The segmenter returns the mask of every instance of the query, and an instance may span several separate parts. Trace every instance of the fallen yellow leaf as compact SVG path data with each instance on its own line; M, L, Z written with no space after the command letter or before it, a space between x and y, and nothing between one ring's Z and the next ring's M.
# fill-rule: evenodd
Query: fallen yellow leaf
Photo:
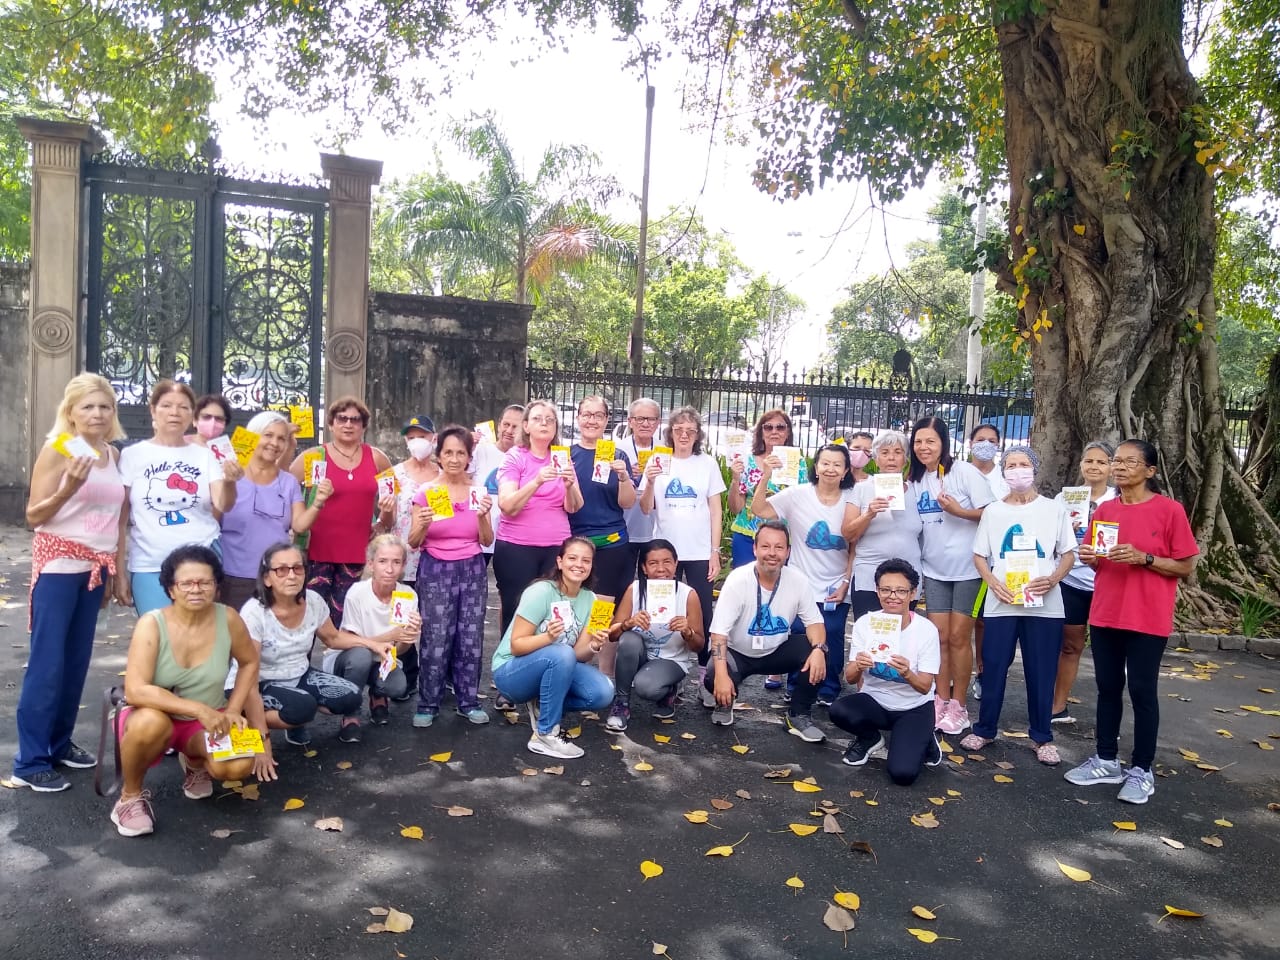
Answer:
M1200 759L1199 753L1180 747L1178 749L1183 758L1190 761L1196 761Z
M993 780L998 783L1010 783L1014 782L1012 778L1002 774L994 775Z
M1137 827L1136 823L1131 821L1116 821L1112 824L1117 830L1124 831L1136 831Z
M1275 690L1273 688L1262 687L1258 688L1258 692L1269 694L1274 694Z
M794 834L801 837L810 835L814 833L819 829L817 825L809 824L792 823L787 826Z
M285 803L283 807L284 811L289 811L299 809L305 806L303 799L293 798L289 798Z
M1091 880L1092 878L1090 873L1082 869L1064 864L1060 861L1055 860L1062 873L1072 880L1078 882L1086 882Z
M945 804L946 800L940 797L930 797L926 799L928 799L930 803L936 806L941 806Z
M657 877L664 872L664 868L657 863L651 860L643 860L640 865L640 870L643 875L645 880Z
M1214 731L1219 735L1225 738L1233 738L1233 735L1231 731L1224 729L1219 729Z
M804 781L792 781L792 785L795 792L808 793L817 792L821 792L822 788L815 783Z
M1227 819L1219 818L1214 821L1215 825L1228 828L1233 827L1233 823Z
M402 827L400 834L404 838L416 840L424 840L424 831L420 826L414 825Z
M878 801L872 799L868 799L864 801L867 806L878 806Z
M735 753L742 754L746 754L749 750L749 746L742 744L735 744L731 748Z
M952 749L951 745L944 739L939 738L939 744L941 752L946 753L951 753Z
M939 939L938 934L931 930L916 928L908 928L907 932L923 943L932 943Z
M437 753L430 756L429 760L433 762L446 763L452 758L452 751L447 751L445 752Z
M1274 746L1266 741L1260 740L1251 741L1256 744L1260 750L1269 751L1274 750Z
M313 749L308 749L303 752L303 757L309 759L318 756L318 751L312 748Z
M633 769L637 771L644 772L650 771L654 769L652 765L644 761L640 761L634 765Z
M964 757L957 754L952 754L948 756L949 760L958 765L962 765L965 761Z
M842 907L856 911L860 909L860 898L856 893L848 892L842 892L837 889L837 892L833 898L834 901Z
M962 796L961 792L957 790L953 789L948 789L946 792L949 797L958 797Z
M709 812L704 810L693 810L683 814L684 818L691 823L700 824L709 822Z
M575 739L581 736L582 730L580 725L568 729L564 734L565 738L570 740Z
M805 884L798 875L794 875L785 881L786 885L794 890L796 895L798 896L799 891L804 888Z
M351 761L341 761L336 764L337 769L342 770L347 770L351 769L353 765Z
M703 856L716 856L727 857L732 855L734 851L733 846L726 845L710 848Z
M686 732L680 735L682 739L689 740L696 740L696 735Z
M399 933L407 932L412 929L413 923L413 917L409 914L400 912L394 908L390 908L387 916L383 923L388 932Z
M936 919L936 914L932 911L920 905L916 905L911 908L911 913L919 918L932 921Z
M1084 236L1086 229L1085 224L1074 224L1072 228L1075 233L1079 236Z
M1162 921L1165 917L1172 916L1190 918L1203 918L1204 914L1197 912L1165 905L1166 914L1161 919Z
M654 733L653 737L656 742L662 744L667 744L671 742L671 737L669 736Z

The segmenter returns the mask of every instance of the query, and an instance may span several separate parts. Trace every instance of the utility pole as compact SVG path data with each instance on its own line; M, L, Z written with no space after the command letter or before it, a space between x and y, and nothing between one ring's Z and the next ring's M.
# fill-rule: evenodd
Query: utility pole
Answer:
M632 400L639 399L642 393L640 378L642 373L644 338L644 316L643 311L647 269L647 242L650 166L653 116L655 101L655 87L646 83L646 116L638 251L635 310L629 342L629 350L632 378Z
M981 331L985 309L985 269L980 269L973 273L969 312L970 322L967 333L966 356L966 386L973 390L978 387L982 372L982 346ZM975 251L985 238L987 213L985 199L980 199L977 206L974 245ZM966 432L971 432L979 421L981 411L971 403L966 409Z

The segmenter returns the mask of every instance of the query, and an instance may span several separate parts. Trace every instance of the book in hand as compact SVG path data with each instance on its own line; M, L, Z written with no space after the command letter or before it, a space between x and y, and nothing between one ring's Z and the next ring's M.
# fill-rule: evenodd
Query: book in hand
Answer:
M1082 542L1089 521L1091 488L1087 486L1064 486L1061 491L1062 498L1078 542Z
M774 470L771 476L773 483L779 486L793 486L799 484L800 468L802 453L799 447L793 446L775 446L772 451L772 455L781 459L781 466Z
M1038 554L1033 550L1007 551L1004 558L1005 564L1004 576L1006 588L1014 595L1013 604L1028 607L1040 607L1044 605L1043 597L1032 594L1027 589L1031 580L1038 576L1039 566Z
M221 761L248 758L264 752L264 746L260 730L252 727L239 728L234 726L225 734L217 738L206 732L204 735L207 754L211 760Z
M1118 545L1119 539L1119 523L1115 522L1094 520L1093 525L1091 540L1096 556L1107 556L1111 548Z
M651 623L655 625L667 625L675 615L675 608L677 589L676 582L672 580L649 580L646 585L645 610L649 615Z
M433 518L438 520L449 519L455 516L452 502L449 491L446 486L433 486L423 489L424 497L433 514Z
M890 510L899 511L905 510L905 497L903 477L900 473L880 473L872 476L874 499L884 499L888 501Z
M604 596L597 596L592 605L587 626L588 632L606 631L611 627L613 615L616 605L612 597Z
M871 637L871 645L868 651L875 663L884 664L897 653L900 647L901 629L901 615L882 612L868 613L868 631Z

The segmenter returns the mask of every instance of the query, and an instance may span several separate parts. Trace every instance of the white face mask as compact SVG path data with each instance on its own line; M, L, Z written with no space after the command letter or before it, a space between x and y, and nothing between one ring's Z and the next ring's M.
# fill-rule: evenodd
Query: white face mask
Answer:
M434 441L423 437L415 437L407 440L406 442L409 453L415 459L421 461L428 459L435 452L435 445Z

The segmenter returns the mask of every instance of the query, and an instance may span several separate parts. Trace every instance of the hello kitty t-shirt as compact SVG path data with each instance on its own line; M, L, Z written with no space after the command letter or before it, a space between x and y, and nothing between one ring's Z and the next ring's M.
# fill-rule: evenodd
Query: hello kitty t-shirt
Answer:
M124 485L128 488L130 509L128 567L131 572L157 572L165 557L177 547L188 544L211 545L220 535L219 525L213 514L209 483L222 478L222 468L209 449L194 443L177 447L163 446L150 441L142 441L125 448L121 455L119 468Z

